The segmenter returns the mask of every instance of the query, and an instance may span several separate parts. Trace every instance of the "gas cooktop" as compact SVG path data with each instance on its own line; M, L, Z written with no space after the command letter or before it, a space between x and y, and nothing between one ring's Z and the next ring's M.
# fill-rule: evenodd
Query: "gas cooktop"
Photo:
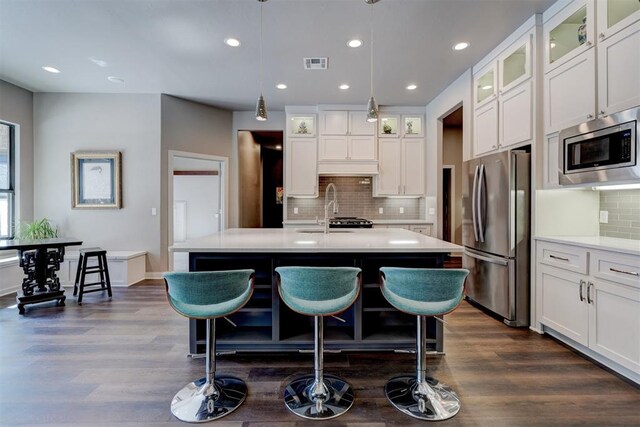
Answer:
M372 228L373 226L372 221L363 218L353 217L334 217L329 220L329 224L330 228Z

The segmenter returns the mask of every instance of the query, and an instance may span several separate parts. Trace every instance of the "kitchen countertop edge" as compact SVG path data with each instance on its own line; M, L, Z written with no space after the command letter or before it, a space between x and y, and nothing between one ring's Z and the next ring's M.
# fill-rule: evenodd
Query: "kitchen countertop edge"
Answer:
M640 256L640 240L626 239L601 236L536 236L535 240L545 241L554 243L565 244L603 250L619 252L625 254Z

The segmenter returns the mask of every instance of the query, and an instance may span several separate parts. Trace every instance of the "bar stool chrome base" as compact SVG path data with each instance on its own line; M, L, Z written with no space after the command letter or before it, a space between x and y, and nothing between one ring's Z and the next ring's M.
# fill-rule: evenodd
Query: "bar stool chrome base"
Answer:
M174 416L185 422L206 422L220 418L236 410L243 402L247 395L247 386L241 379L225 375L220 375L215 378L214 384L206 384L206 377L188 384L175 395L171 404L171 410Z
M328 392L326 400L312 398L314 388L317 394L318 387L316 387L314 374L298 377L292 381L285 387L284 394L285 405L290 411L299 416L308 419L329 419L334 418L344 413L350 409L354 401L354 393L352 387L345 381L337 376L325 374L323 377L325 388Z
M416 381L416 376L405 375L392 378L385 386L385 394L390 402L400 411L412 417L424 420L434 421L445 420L453 417L460 411L460 402L458 396L452 389L432 378L429 378L424 382L420 384Z

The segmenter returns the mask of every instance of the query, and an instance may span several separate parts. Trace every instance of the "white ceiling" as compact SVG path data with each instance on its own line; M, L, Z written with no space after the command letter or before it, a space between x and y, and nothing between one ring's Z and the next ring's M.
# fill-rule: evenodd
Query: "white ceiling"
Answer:
M259 90L259 41L260 3L255 0L0 0L0 78L36 92L165 93L233 110L252 110ZM374 93L379 105L424 106L468 68L479 60L533 14L547 8L555 0L383 0L373 6L374 38ZM365 104L369 95L370 67L369 6L362 0L270 0L264 4L264 94L269 110L283 110L285 105L346 104ZM302 57L329 56L328 71L304 71ZM242 46L233 50L222 41L231 36L241 39ZM348 48L345 43L352 38L364 39L365 45L358 49ZM452 45L460 41L470 41L472 46L461 52L452 51ZM53 75L40 69L45 65L57 66L63 73ZM109 65L103 69L90 61L90 56L106 61ZM124 85L107 82L107 76L116 76L125 80ZM344 92L337 89L340 83L348 83L352 88ZM285 91L274 88L279 81L289 85ZM404 88L410 83L418 84L418 90L408 91Z

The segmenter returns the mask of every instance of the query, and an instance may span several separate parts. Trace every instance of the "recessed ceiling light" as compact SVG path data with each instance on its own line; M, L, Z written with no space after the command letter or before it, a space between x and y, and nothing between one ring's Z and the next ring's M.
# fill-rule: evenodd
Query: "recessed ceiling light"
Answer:
M97 65L104 68L108 66L108 64L106 61L93 57L91 57L88 59Z
M228 38L224 40L225 44L226 44L231 47L239 47L241 43L240 42L238 39L232 38Z
M413 84L411 84L407 86L406 89L409 90L415 90L417 87L417 85Z
M347 84L341 84L339 87L339 89L344 90L346 90L350 88L351 87Z
M486 86L482 86L481 89L483 90L487 90L492 89L492 85L484 85Z
M281 89L282 90L287 88L287 85L283 83L281 83L276 85L277 89Z
M356 48L360 47L363 45L363 41L358 39L352 39L347 42L347 44L349 47Z
M282 149L282 145L277 145L274 147L278 150L281 150Z
M43 66L42 69L48 72L53 73L60 73L60 70L54 67L50 66Z
M471 43L465 42L460 42L453 46L453 49L458 51L467 48L470 44Z
M117 83L121 84L125 82L124 79L114 76L110 76L106 79L113 83Z

